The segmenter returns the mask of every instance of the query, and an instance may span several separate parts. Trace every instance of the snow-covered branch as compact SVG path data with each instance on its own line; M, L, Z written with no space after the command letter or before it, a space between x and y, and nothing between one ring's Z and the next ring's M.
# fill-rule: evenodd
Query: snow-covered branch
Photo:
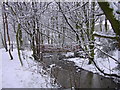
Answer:
M100 51L106 55L111 58L119 64L120 64L120 62L116 59L107 53L100 49L96 47L96 49L100 50Z
M113 39L117 39L118 37L116 35L112 35L99 32L94 32L93 35L97 37L106 38Z

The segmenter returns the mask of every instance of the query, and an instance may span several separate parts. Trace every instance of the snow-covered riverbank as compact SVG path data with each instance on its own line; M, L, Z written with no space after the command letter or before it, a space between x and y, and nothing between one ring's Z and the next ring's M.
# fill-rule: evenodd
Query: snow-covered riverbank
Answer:
M115 61L109 57L110 58L97 58L97 56L95 56L95 61L96 63L100 68L102 70L106 73L111 74L115 74L120 75L120 71L117 67L117 65L118 65L116 61ZM65 60L72 61L76 64L75 65L84 69L90 71L94 73L97 73L104 76L95 66L94 64L89 64L91 65L88 64L89 60L87 59L76 57L78 58L73 58L63 59ZM114 54L115 55L111 57L113 57L117 59L118 59L118 51L115 51ZM67 53L66 55L67 57L72 55L75 53L71 54L73 53Z

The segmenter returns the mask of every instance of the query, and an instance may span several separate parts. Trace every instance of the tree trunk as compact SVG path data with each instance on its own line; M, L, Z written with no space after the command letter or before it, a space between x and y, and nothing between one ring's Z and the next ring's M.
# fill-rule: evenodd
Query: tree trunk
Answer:
M120 39L118 42L118 60L120 63Z
M95 16L94 18L95 14L94 16L95 6L95 2L92 2L92 9L91 10L93 11L92 14L91 27L92 25L90 33L90 40L93 42L89 44L91 45L89 46L91 51L90 52L90 56L93 57L89 59L89 63L87 64L91 64L92 62L93 60L94 62L94 42L93 44L94 40L94 35L93 35L95 23Z
M106 33L108 29L107 22L107 18L105 16L105 27Z
M20 24L18 24L18 28L16 34L16 40L17 44L18 56L21 64L23 67L23 63L21 58L20 49L20 45L19 36L20 28Z
M120 37L120 21L116 20L116 19L113 13L113 9L111 9L109 3L107 2L98 2L99 5L103 11L106 17L110 22L113 29L117 36L118 34Z
M10 38L9 34L8 27L7 15L8 14L4 13L5 17L5 21L6 29L7 36L9 45L9 54L12 61L13 57L11 53L11 47Z
M36 61L37 57L36 59L36 54L35 41L35 21L33 21L33 25L34 23L33 28L32 40L32 44L33 56Z
M118 34L118 38L115 39L118 41L118 45L119 51L118 53L119 57L118 55L119 59L120 62L120 21L115 18L113 11L114 10L110 8L110 4L107 2L98 2L99 5L103 11L106 17L110 22L113 29L116 34L117 36ZM120 3L120 2L119 1L119 3Z
M6 35L5 22L5 17L4 12L2 13L3 23L4 35L4 43L3 43L6 50L7 52L8 50L8 49L6 41ZM3 10L5 10L5 6L3 2Z

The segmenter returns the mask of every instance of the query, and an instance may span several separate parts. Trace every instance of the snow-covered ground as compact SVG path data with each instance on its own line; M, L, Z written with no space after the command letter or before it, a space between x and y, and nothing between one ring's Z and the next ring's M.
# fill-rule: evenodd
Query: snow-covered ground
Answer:
M112 74L117 74L118 75L119 74L120 76L120 71L117 69L116 68L118 64L116 63L117 62L110 58L97 58L95 55L95 61L99 67L103 70L104 70L105 73ZM101 73L100 72L94 65L95 64L89 64L91 65L88 64L89 60L87 59L76 57L78 58L74 58L64 59L65 60L72 61L76 64L75 65L84 69L90 71L94 73L99 73L97 74L104 75ZM117 59L118 59L118 51L116 51L115 50L114 55L113 57ZM67 53L66 56L70 56L69 55L71 56L71 54Z
M1 90L2 86L2 52L0 50L0 90Z
M50 73L43 74L47 71L43 71L41 63L37 63L33 60L32 59L31 55L32 53L26 50L21 54L25 57L22 57L22 58L24 65L23 67L22 67L18 58L17 51L15 48L12 54L14 58L13 60L10 60L8 52L5 52L5 49L0 49L0 81L3 81L1 82L0 83L0 88L55 88L59 86L57 84L53 84L54 80L54 78L50 78ZM102 59L104 58L99 58L95 57L95 61L100 68L106 73L110 73L119 74L120 72L116 69L117 65L117 63L113 60L110 58ZM75 65L81 67L86 70L90 71L94 73L98 73L102 75L96 68L93 64L88 65L89 60L88 59L78 58L71 58L67 59L63 59L66 60L75 62ZM74 56L74 53L68 52L65 57ZM118 53L116 50L113 57L117 59L118 57ZM52 67L52 66L53 65L49 66Z
M53 86L52 82L54 81L54 78L50 78L50 74L49 73L43 74L43 72L46 72L42 69L42 65L41 67L40 62L39 64L32 60L32 58L29 58L31 54L31 52L26 51L25 50L23 54L25 54L24 57L23 61L24 65L23 67L22 67L18 58L17 51L15 48L13 52L12 53L12 54L14 58L15 59L11 60L9 58L8 51L6 54L5 49L0 49L0 64L1 65L1 62L2 64L2 69L1 68L1 67L0 65L0 69L2 70L2 75L1 72L0 75L3 77L1 78L0 79L2 79L2 83L1 82L0 85L2 84L2 89L3 88L54 88L58 87L57 84L54 84ZM29 56L26 56L27 55Z

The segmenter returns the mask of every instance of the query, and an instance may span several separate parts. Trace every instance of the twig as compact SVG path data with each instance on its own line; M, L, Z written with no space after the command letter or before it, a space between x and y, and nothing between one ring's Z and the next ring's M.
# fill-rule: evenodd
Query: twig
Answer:
M120 64L120 62L118 60L111 56L107 53L96 47L96 48L106 55L113 59L115 61Z

